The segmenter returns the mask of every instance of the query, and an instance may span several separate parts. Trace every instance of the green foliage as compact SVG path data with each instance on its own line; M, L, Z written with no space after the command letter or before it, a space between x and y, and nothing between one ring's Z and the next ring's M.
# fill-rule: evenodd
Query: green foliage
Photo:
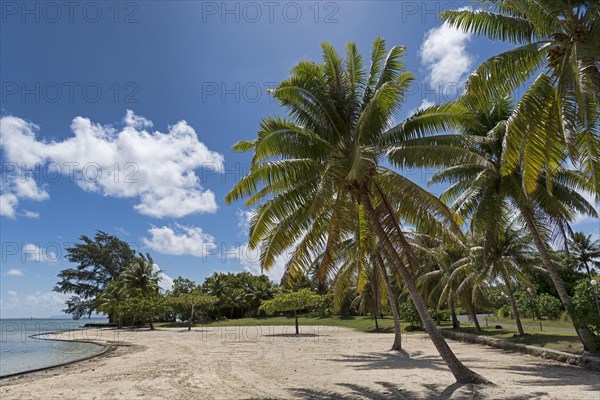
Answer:
M544 293L536 297L536 302L537 312L539 316L543 317L547 317L548 319L555 320L559 318L564 309L560 300L553 296Z
M141 324L149 322L152 330L153 328L152 322L164 314L168 308L165 298L158 293L156 293L149 295L144 295L139 289L135 289L126 299L122 304L122 308L125 315L132 319L132 324Z
M496 314L497 317L500 318L514 317L512 312L512 308L509 306L505 304L503 305L497 309Z
M262 301L272 298L275 292L273 285L265 275L256 276L248 272L235 273L215 273L206 279L200 287L202 291L207 294L218 298L218 303L210 313L215 319L227 314L231 318L238 318L242 317L246 314L253 316L258 316L260 312L259 308Z
M400 303L398 308L400 319L409 323L411 327L416 327L420 328L422 325L421 319L417 310L412 301L405 301L407 302Z
M598 303L600 300L600 285L592 286L589 279L583 279L575 286L575 294L573 298L574 313L593 331L598 335L600 334L600 316L598 307Z
M112 281L116 280L135 260L135 253L127 243L113 236L101 231L97 231L93 239L85 235L80 237L82 243L78 243L71 247L66 249L68 261L77 265L73 268L64 269L58 274L59 280L53 290L62 293L72 294L71 298L66 302L67 308L63 311L72 315L76 319L91 314L94 308L93 301L106 287Z
M297 291L285 292L276 294L271 300L264 300L261 304L260 309L268 313L292 311L297 311L309 308L319 307L323 303L324 299L323 296L316 294L311 289L306 288Z

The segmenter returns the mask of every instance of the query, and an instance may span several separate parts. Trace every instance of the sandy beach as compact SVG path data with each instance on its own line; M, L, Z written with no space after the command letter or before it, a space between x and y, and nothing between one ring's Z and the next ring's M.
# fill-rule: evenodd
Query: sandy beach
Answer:
M256 399L272 398L329 399L432 399L600 399L600 376L591 371L530 356L512 353L478 345L450 342L451 347L464 363L496 384L492 386L455 385L452 376L425 335L405 335L404 353L388 351L394 335L366 333L342 328L302 327L302 337L293 337L291 327L230 327L222 328L167 329L135 331L96 330L61 335L62 339L87 339L111 345L111 351L94 359L1 381L0 398L7 399Z

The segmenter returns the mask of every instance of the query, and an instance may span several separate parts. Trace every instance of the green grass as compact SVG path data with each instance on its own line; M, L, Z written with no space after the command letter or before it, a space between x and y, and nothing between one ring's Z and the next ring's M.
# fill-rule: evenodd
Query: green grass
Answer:
M472 323L462 323L458 331L489 336L504 340L577 354L583 353L583 348L574 330L566 331L547 330L543 331L529 329L525 329L527 335L523 337L516 336L516 327L510 327L506 326L502 329L494 329L491 319L488 319L490 327L485 327L485 321L480 321L483 331L477 332ZM332 317L319 318L300 316L299 321L299 326L333 326L350 328L363 332L372 333L376 332L393 333L393 319L387 316L382 319L378 319L380 330L376 331L373 319L359 316L350 318ZM204 324L195 324L196 327L206 326L215 327L244 326L294 326L294 317L280 317L256 318L247 318L226 320ZM165 327L187 327L184 323L164 323L155 325ZM442 322L440 329L452 329L449 322ZM415 333L415 331L406 331L407 323L402 322L403 333ZM511 320L499 320L498 323L509 323ZM530 325L529 320L523 319L524 325ZM550 321L543 321L544 324ZM560 323L562 321L552 321Z
M572 328L573 328L572 322L568 321L556 320L541 320L529 318L521 318L522 325L527 326L535 326L539 330L540 321L542 324L542 329L545 327ZM499 318L491 316L492 317L488 317L488 323L501 324L515 324L515 320L510 318Z
M461 327L456 331L488 336L499 339L507 340L516 343L524 344L576 354L581 354L585 351L574 329L568 331L546 330L541 331L539 330L525 329L526 336L517 336L516 327L505 327L502 329L494 329L494 326L485 327L485 323L482 324L482 332L477 332L473 324L469 323L461 323ZM451 327L442 327L442 329L451 329Z
M376 330L374 320L369 317L364 317L360 316L347 318L335 317L306 317L302 316L298 318L300 326L334 326L350 328L363 332L393 333L393 319L387 316L382 319L378 317L379 331ZM193 326L209 326L213 327L240 326L294 326L295 321L293 317L280 317L258 318L248 318L225 320L203 324L196 324ZM156 326L171 327L183 327L188 325L181 323L175 324L169 323L163 323ZM408 324L403 322L402 325L403 333Z

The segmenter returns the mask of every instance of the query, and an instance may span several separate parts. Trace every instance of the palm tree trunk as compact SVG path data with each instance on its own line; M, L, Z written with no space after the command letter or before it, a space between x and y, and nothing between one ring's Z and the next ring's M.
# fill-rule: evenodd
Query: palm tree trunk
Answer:
M425 302L421 296L414 279L408 270L405 266L382 226L379 217L373 208L366 189L364 187L358 192L361 202L364 206L369 221L383 248L388 258L403 280L406 287L425 327L434 345L454 376L457 382L464 383L490 383L486 379L468 368L456 357L441 334L428 312ZM408 257L409 263L413 257ZM416 269L416 265L410 267Z
M449 300L448 302L451 313L451 317L452 325L453 329L457 329L460 327L460 323L457 317L455 307L454 300Z
M506 273L506 271L502 271L502 277L506 285L509 298L512 308L519 335L524 337L524 332L520 318L520 317L514 296L511 284L509 279Z
M397 306L397 303L394 298L391 285L389 279L387 272L384 267L383 260L379 254L377 258L377 263L381 271L384 282L386 288L386 292L390 306L393 317L394 323L394 334L395 332L394 342L391 350L400 351L402 348L402 344L401 327L399 314Z
M471 307L470 310L471 318L473 321L477 330L477 331L481 332L481 328L478 320L476 312L474 307Z
M523 204L519 204L520 210L529 231L537 248L543 263L548 272L562 302L565 307L568 314L571 318L576 331L586 351L594 352L597 349L598 339L579 318L573 311L573 305L572 300L568 294L563 280L562 280L545 244L529 211Z
M377 315L375 312L373 315L375 321L376 331L379 331L379 327L378 322Z

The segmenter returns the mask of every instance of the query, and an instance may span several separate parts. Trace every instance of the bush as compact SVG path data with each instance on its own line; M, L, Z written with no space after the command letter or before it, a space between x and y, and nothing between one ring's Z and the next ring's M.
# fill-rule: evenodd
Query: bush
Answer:
M573 299L573 312L585 325L597 335L600 335L600 317L598 310L597 301L600 300L600 287L591 285L588 279L582 279L575 287Z
M416 308L412 302L413 301L406 301L408 302L401 303L398 308L400 319L405 321L409 323L413 327L421 327L421 319Z
M496 311L496 314L497 318L512 318L512 308L505 304Z
M544 316L551 320L555 320L559 318L563 310L561 301L555 297L545 293L543 293L536 297L536 305L537 311L539 316Z

